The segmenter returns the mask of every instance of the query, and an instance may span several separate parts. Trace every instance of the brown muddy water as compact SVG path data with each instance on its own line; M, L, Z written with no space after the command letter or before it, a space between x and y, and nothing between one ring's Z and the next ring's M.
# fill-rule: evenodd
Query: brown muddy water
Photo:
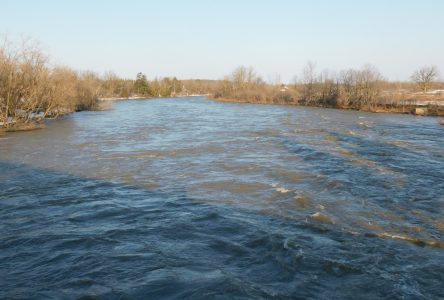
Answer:
M0 298L74 299L79 298L128 299L292 299L443 299L444 294L444 128L433 118L388 114L374 114L327 109L211 102L204 98L182 98L116 102L112 110L101 112L82 112L48 123L44 130L0 136Z

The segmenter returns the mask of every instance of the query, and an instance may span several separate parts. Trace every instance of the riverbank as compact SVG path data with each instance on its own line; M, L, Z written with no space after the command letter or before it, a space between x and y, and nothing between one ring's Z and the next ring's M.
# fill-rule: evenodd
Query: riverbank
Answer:
M24 124L20 124L16 123L11 126L7 128L1 128L0 131L0 135L5 134L9 132L31 131L34 130L42 129L46 128L46 125L40 121L41 122L32 122Z
M324 108L329 108L345 110L359 111L377 113L390 113L409 114L423 116L444 117L444 100L440 105L428 104L424 103L399 105L392 105L364 106L360 108L350 107L342 107L330 105L307 105L300 101L285 101L267 100L259 101L244 99L225 98L213 97L207 97L211 100L221 102L244 103L254 104L277 105L285 105L300 106Z
M98 98L98 101L111 101L128 100L135 100L150 99L151 97L134 96L132 97L126 97L128 98L122 97L102 97Z
M151 99L168 98L178 98L197 97L209 97L212 95L210 94L192 94L190 95L185 95L165 96L161 96L157 97L149 96L142 96L122 97L101 97L97 100L102 101L111 101L130 100L147 100Z
M46 114L35 114L35 117L25 118L21 118L21 115L15 118L10 117L6 127L2 121L0 124L0 135L12 132L16 132L37 130L46 128L45 120L56 119L74 113L84 111L102 111L111 109L111 104L106 102L102 102L96 101L96 102L86 107L86 106L81 109L74 110L54 111L50 112ZM25 115L35 113L30 112Z

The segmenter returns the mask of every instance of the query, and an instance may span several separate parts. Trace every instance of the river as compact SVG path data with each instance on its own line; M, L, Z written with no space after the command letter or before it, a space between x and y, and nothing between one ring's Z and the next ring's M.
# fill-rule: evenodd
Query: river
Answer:
M319 299L443 299L444 294L444 129L434 118L313 108L212 102L205 98L180 98L126 101L117 101L109 111L76 113L58 120L48 121L46 129L0 136L0 298L74 299L79 298L130 299L234 299L286 299L290 298Z

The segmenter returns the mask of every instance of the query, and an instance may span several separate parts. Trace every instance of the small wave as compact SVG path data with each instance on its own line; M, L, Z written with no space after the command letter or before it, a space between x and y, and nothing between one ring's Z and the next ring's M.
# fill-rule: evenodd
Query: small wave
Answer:
M143 187L147 189L157 189L161 187L161 185L160 184L152 183L145 183L141 185Z
M284 194L285 194L291 191L292 190L287 189L283 187L278 187L280 188L276 188L276 191L281 193Z
M255 193L262 190L269 188L269 186L263 183L257 182L237 182L235 183L229 180L222 180L220 181L214 181L204 182L199 185L199 189L215 191L219 191L228 192L236 194L243 193Z
M157 158L158 156L159 155L151 154L140 154L136 155L132 155L128 157L130 158Z
M295 201L297 205L303 208L308 208L313 206L313 200L303 195L298 195L294 197Z
M97 160L121 160L128 159L128 157L126 156L118 156L114 157L99 157L95 159Z
M323 266L324 270L330 273L337 274L344 274L357 273L359 274L364 272L363 268L362 267L358 265L354 265L353 263L342 260L330 259L326 259L323 264Z
M398 240L407 242L422 247L428 246L436 248L444 248L444 242L435 240L425 240L417 239L417 238L405 235L396 234L392 234L386 232L382 233L376 234L377 237L381 238Z
M123 156L119 156L101 157L97 157L96 160L118 160L135 159L139 159L152 158L156 158L160 157L156 154L135 154L133 155Z
M366 122L359 122L358 125L363 128L365 129L372 128L374 127L370 124Z
M339 153L343 155L353 155L353 151L345 149L341 149L337 151L339 152Z
M326 140L330 142L338 142L338 138L336 136L329 134L327 134L325 138L325 140Z
M334 220L333 220L328 216L325 214L318 212L315 213L309 216L309 218L318 222L328 224L335 224Z
M356 136L357 135L354 131L350 130L348 132L349 135Z

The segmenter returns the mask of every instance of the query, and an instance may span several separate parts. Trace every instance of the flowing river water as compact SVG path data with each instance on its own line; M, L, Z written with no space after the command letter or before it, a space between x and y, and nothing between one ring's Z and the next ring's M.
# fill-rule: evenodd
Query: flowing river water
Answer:
M19 298L190 299L286 299L291 298L334 299L443 299L444 292L444 128L433 118L388 114L378 114L314 108L212 102L204 98L181 98L115 102L112 110L97 112L81 112L50 122L44 130L10 134L0 137L0 298Z

